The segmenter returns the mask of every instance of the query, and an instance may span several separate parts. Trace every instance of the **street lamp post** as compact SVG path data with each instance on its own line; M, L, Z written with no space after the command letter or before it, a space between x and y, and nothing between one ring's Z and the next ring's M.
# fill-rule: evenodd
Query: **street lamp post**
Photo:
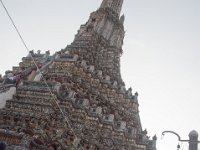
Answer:
M198 143L200 143L200 141L198 141L198 135L197 131L194 130L190 132L189 135L189 140L182 140L180 136L176 132L172 131L163 131L162 134L164 137L165 133L171 133L177 136L178 137L178 141L183 142L188 142L189 144L189 150L198 150ZM179 149L180 148L179 144L177 148Z

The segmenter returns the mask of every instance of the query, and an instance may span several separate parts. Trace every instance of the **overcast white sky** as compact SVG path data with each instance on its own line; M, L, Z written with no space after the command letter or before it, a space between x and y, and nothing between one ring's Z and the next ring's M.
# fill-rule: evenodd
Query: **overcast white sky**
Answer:
M147 128L149 135L157 134L158 138L157 146L158 150L176 150L177 140L175 136L168 134L165 135L163 140L161 140L161 132L165 130L173 130L180 134L183 139L188 139L189 132L194 129L200 132L200 120L199 116L200 112L200 78L200 18L200 0L125 0L123 8L123 12L126 17L125 23L126 35L123 48L124 52L121 61L121 66L122 76L127 86L127 88L131 86L134 92L138 90L139 94L140 113L143 129ZM81 24L85 23L89 17L89 14L100 6L101 0L12 0L4 0L6 5L23 36L30 50L34 49L36 50L41 49L42 51L51 50L51 54L65 47L73 41L74 36ZM22 57L27 55L27 51L22 44L4 11L0 6L0 73L2 74L13 66L18 65ZM187 144L182 144L182 150L187 150Z

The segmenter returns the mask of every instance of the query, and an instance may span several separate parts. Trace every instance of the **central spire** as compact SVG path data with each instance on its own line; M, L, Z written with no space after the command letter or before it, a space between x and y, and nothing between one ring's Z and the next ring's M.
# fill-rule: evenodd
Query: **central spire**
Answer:
M93 65L96 69L102 71L102 74L109 76L111 81L117 81L118 85L122 85L123 83L121 76L120 69L120 57L122 53L122 48L124 36L125 34L123 22L124 22L124 14L120 18L121 7L122 9L123 0L103 0L101 5L99 9L91 13L88 21L83 25L79 29L72 44L65 49L71 54L75 54L78 55L80 60L85 60L87 64Z
M101 8L105 8L103 9L108 8L109 8L115 12L116 12L119 16L122 8L123 0L103 0L102 5L101 3Z

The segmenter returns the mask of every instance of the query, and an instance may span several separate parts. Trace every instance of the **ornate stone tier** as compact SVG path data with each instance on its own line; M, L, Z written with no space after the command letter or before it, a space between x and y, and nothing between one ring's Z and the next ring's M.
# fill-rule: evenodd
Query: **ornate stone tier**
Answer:
M33 50L29 52L28 56L22 58L22 62L19 63L19 67L13 67L13 73L18 74L16 73L24 72L24 70L36 68L34 69L37 69L35 65L36 63L39 68L40 68L46 63L52 59L52 56L50 56L50 52L48 51L47 50L45 54L41 54L39 49L37 53L33 53L35 52Z
M62 110L64 110L71 121L73 126L75 126L72 122L78 123L79 129L74 131L79 135L81 134L80 128L84 127L83 123L88 121L88 119L97 122L97 126L92 126L97 129L101 127L107 128L111 131L122 132L123 137L127 137L128 138L127 142L133 141L133 146L137 135L136 131L141 129L140 124L136 125L139 122L138 117L138 107L137 96L137 92L135 96L132 95L131 90L126 91L123 87L124 91L112 86L111 85L108 77L104 79L101 74L93 73L95 72L94 67L89 66L85 65L84 61L80 62L80 61L73 62L69 60L65 60L59 61L57 58L50 66L47 74L43 76L50 81L54 81L61 82L62 84L61 96L58 98L61 100L60 105L62 106ZM85 137L81 139L91 139L91 138L83 136ZM78 115L77 111L78 109ZM135 117L135 119L132 118ZM95 134L95 132L92 133Z
M54 93L60 92L59 91L59 89L61 85L59 84L61 83L56 82L58 83L54 82L49 82L46 84L45 82L29 81L22 81L18 87L18 89L26 91L26 90L29 91L33 91L46 92L50 92L50 91Z
M55 101L56 95L52 95L48 92L43 89L39 90L34 90L36 85L42 87L44 84L33 82L24 83L17 88L17 92L12 100L8 100L5 108L0 110L1 115L0 118L0 128L7 129L15 131L24 132L30 132L30 138L34 139L40 143L39 145L32 142L32 146L37 148L43 150L47 143L50 143L51 141L56 139L58 143L62 149L66 149L66 145L70 145L75 141L66 142L68 136L69 135L65 133L70 131L67 125L64 121L63 117L59 111L59 109L55 107ZM47 83L52 88L57 88L57 84L53 83ZM57 132L60 130L60 133ZM44 148L39 148L42 147Z
M0 130L0 141L6 141L8 146L7 145L7 150L19 149L22 150L28 150L28 145L30 144L31 138L28 136L22 133L20 133L4 130Z

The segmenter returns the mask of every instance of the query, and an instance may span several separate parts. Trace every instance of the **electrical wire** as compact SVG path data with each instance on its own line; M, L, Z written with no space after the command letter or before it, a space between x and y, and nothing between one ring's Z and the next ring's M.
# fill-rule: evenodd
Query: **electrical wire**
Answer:
M70 123L69 124L69 120L68 118L64 113L60 106L56 97L51 90L47 82L39 68L35 60L32 55L33 54L30 54L31 58L39 73L40 75L41 73L41 78L42 78L50 93L52 95L53 99L62 115L64 119L67 123L68 127L70 128L73 133L76 139L77 137ZM8 10L4 4L2 0L0 0L1 3L9 18L17 33L21 40L21 41L28 52L29 53L30 51L25 41L20 33L20 32L11 16ZM81 149L84 150L82 146L81 144Z

